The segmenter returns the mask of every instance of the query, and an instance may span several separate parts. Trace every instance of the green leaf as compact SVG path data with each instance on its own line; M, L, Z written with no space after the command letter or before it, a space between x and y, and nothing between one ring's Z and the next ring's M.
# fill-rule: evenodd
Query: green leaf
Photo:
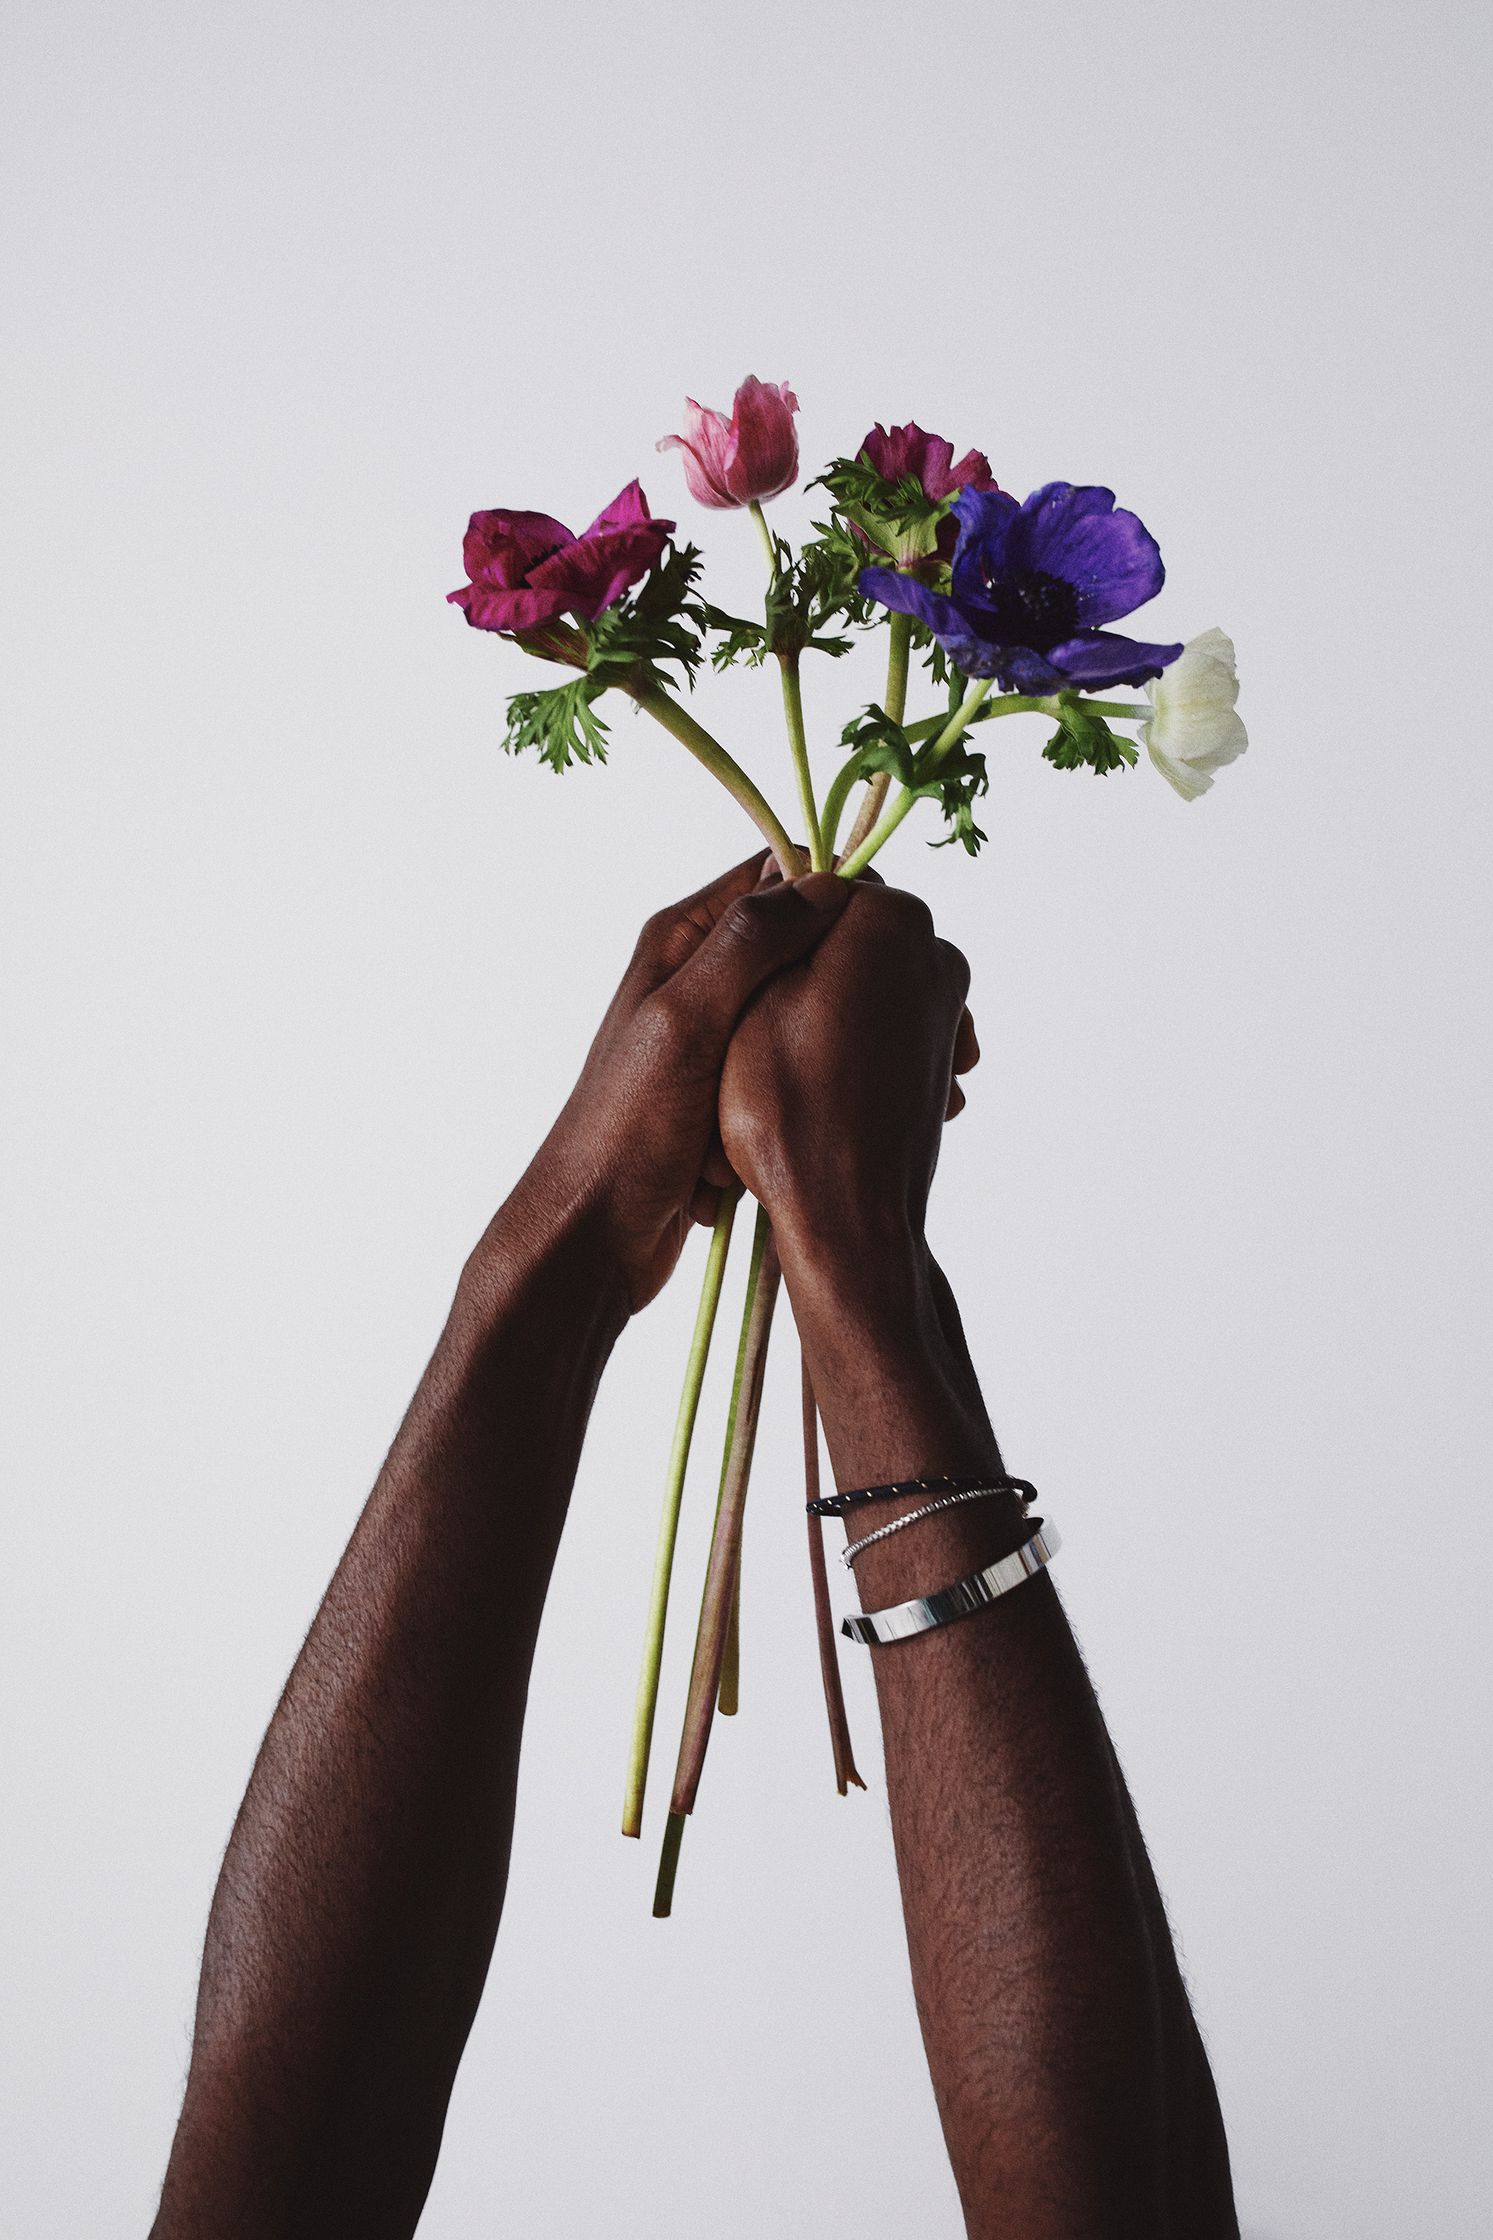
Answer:
M971 751L961 740L949 751L935 772L924 775L917 754L903 729L875 703L845 729L841 742L854 750L857 780L885 770L918 798L936 799L950 828L944 839L931 844L940 847L958 842L973 856L988 837L975 822L972 805L989 790L985 755Z
M720 672L742 660L750 667L760 667L768 651L766 632L763 625L739 618L713 605L703 603L698 610L701 625L706 631L719 637L720 642L711 647L710 658L712 667Z
M918 787L915 751L901 725L893 721L878 704L872 703L843 729L841 743L854 752L857 778L886 770L903 785L914 789Z
M809 487L823 486L829 491L840 513L855 521L890 551L896 548L879 534L881 529L906 532L936 521L947 508L943 503L929 500L917 475L910 473L893 482L879 474L862 456L854 460L838 458Z
M774 538L776 566L766 597L763 624L748 621L708 604L693 605L689 611L702 629L719 640L711 649L712 666L721 671L739 662L757 668L770 653L792 659L807 649L838 657L851 650L854 640L830 627L842 618L858 625L873 619L870 607L860 599L855 582L864 551L834 536L807 543L795 560L786 542Z
M931 844L937 846L960 844L971 855L977 854L987 837L974 819L973 804L988 791L989 782L985 756L969 749L961 742L943 761L930 786L921 790L934 792L950 829L943 840Z
M1127 740L1119 736L1076 695L1060 695L1059 727L1042 751L1045 759L1061 770L1089 767L1096 775L1104 775L1123 766L1134 766L1138 761L1137 749Z
M585 649L586 672L554 688L516 694L509 699L503 748L512 754L532 749L557 773L574 763L605 762L608 728L594 706L608 688L626 688L671 667L690 685L703 656L702 636L707 610L693 597L702 562L697 547L674 547L637 588L574 632L578 650Z
M557 687L514 695L509 699L503 749L514 755L532 747L549 767L559 773L573 762L605 762L607 727L593 706L606 687L603 680L586 674Z
M699 549L691 545L673 548L638 589L605 610L590 627L588 673L614 685L634 671L677 667L682 682L691 683L704 653L700 633L705 611L692 596L702 565Z

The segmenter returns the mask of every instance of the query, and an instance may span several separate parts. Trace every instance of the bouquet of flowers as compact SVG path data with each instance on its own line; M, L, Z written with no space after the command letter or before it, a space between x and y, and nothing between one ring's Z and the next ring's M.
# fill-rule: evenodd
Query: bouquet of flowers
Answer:
M606 694L621 695L661 725L741 804L787 877L832 869L849 879L864 871L919 802L932 802L948 828L941 842L977 854L985 839L975 813L990 784L985 757L973 741L993 719L1037 714L1051 727L1040 752L1055 769L1106 775L1136 766L1139 746L1182 799L1196 799L1245 747L1232 642L1217 628L1182 644L1139 641L1109 627L1157 595L1165 574L1155 537L1107 488L1051 481L1022 501L998 487L987 458L909 424L873 430L816 478L825 516L797 548L771 527L763 508L798 481L797 401L788 386L746 379L728 416L687 401L685 429L657 446L680 451L689 495L710 510L750 512L762 543L767 578L760 620L726 613L702 594L702 553L652 512L636 479L578 537L547 514L497 509L473 514L463 547L468 583L449 595L472 623L573 674L509 698L505 748L535 751L554 771L607 758ZM693 1810L713 1719L737 1710L741 1533L779 1275L769 1227L759 1210L753 1240L712 1534L654 1912L669 1913L685 1818ZM669 1460L626 1782L623 1833L640 1836L682 1494L740 1194L726 1191L713 1227ZM684 700L705 660L716 670L778 664L798 839L753 776L691 713ZM883 696L844 724L828 785L816 786L800 690L805 657L838 658L874 631L886 632ZM809 1566L838 1791L863 1785L854 1765L838 1673L820 1524L809 1516ZM812 1393L804 1382L805 1465L811 1499L818 1491L818 1429ZM927 713L909 711L914 668L926 682Z

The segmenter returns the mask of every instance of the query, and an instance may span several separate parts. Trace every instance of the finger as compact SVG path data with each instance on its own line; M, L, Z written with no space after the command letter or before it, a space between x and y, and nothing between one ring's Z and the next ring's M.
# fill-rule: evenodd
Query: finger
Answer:
M692 895L655 913L645 924L638 943L635 962L650 986L658 985L681 967L706 938L730 904L739 896L750 892L773 860L769 851L759 851L703 886Z
M702 1181L719 1189L724 1189L738 1180L727 1158L718 1132L702 1163Z
M762 876L765 868L775 864L770 850L760 849L751 856L734 865L673 906L675 915L686 916L708 915L710 925L736 895L750 891Z
M948 986L957 992L962 1015L970 984L971 972L967 958L954 944L942 939L936 939L935 946Z
M689 1216L693 1224L713 1229L719 1213L722 1191L702 1181L695 1189L690 1201Z
M734 1024L759 988L775 973L808 953L844 910L850 898L848 884L825 872L791 883L762 887L733 899L694 954L651 999L681 1030L681 1055L696 1072L719 1069Z
M967 1099L963 1090L957 1081L951 1084L945 1117L947 1121L951 1121L965 1109Z
M971 1071L980 1061L981 1052L971 1013L966 1008L961 1017L956 1035L953 1063L953 1070L957 1075Z

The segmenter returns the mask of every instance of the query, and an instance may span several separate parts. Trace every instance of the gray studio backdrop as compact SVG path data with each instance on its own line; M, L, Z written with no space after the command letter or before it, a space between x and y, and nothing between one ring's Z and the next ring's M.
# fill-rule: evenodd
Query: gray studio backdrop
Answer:
M708 545L728 604L755 597L760 558L748 523L695 510L653 440L750 370L795 384L812 466L894 416L982 446L1018 493L1051 476L1110 482L1157 530L1171 570L1148 635L1235 634L1252 750L1189 808L1147 768L1102 782L1044 766L1035 723L999 733L983 860L928 851L912 825L887 859L971 954L985 1059L939 1178L936 1224L1008 1451L1066 1537L1058 1575L1137 1794L1219 2077L1251 2240L1469 2240L1488 2231L1486 1060L1481 1002L1488 935L1486 210L1478 179L1488 60L1473 7L979 9L80 4L10 10L4 280L13 336L4 534L6 1072L5 2033L0 2225L19 2240L129 2240L147 2227L182 2080L200 1935L221 1847L275 1694L434 1336L463 1255L562 1098L640 918L751 845L732 808L662 735L619 716L612 765L559 779L498 755L501 704L527 667L443 605L474 505L540 506L579 526L631 475ZM798 1518L791 1345L774 1360L746 1560L743 1714L714 1746L670 1926L648 1917L654 1852L614 1833L658 1491L695 1281L691 1266L622 1345L598 1409L537 1665L509 1909L423 2232L739 2239L959 2231L907 1985L867 1671L851 1663L852 1710L871 1793L832 1794ZM741 754L788 793L771 677L704 689ZM855 665L812 679L817 752L880 677ZM710 1456L691 1492L681 1577L700 1564ZM681 1693L682 1626L670 1640L664 1723Z

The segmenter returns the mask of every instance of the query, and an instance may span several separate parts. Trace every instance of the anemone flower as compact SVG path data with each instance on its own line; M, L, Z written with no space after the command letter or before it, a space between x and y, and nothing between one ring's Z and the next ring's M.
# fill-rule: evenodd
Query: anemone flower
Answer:
M1020 503L1006 492L963 488L951 503L959 525L948 595L897 569L877 567L861 572L864 595L924 623L965 676L996 679L1005 690L1044 695L1070 689L1092 690L1153 679L1182 652L1182 646L1135 641L1100 628L1154 597L1165 577L1158 545L1135 514L1117 508L1108 488L1053 482Z

